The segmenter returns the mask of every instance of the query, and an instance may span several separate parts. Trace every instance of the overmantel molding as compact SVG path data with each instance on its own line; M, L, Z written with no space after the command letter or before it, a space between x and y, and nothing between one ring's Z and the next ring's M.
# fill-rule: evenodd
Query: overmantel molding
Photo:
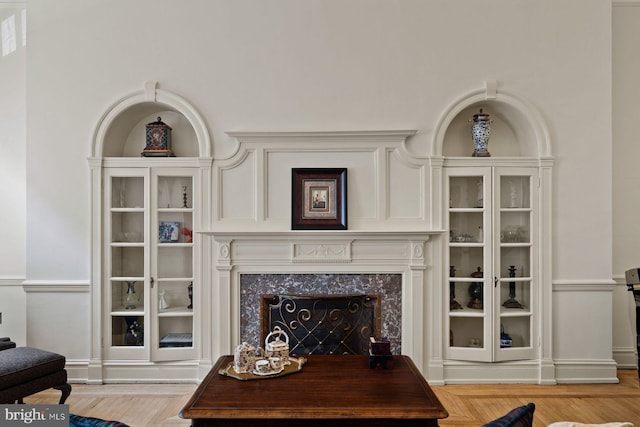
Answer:
M215 255L217 271L227 271L236 266L250 266L308 264L350 264L361 270L361 265L393 266L397 268L426 269L429 263L427 259L425 244L434 236L442 234L443 230L419 231L377 231L373 232L357 231L291 231L279 232L207 231L200 233L212 237L216 244Z
M271 132L267 131L227 131L226 134L237 139L239 142L248 143L253 143L267 141L274 141L293 140L299 142L311 142L318 139L351 140L359 140L369 142L373 140L390 141L394 141L403 142L406 138L417 134L416 130L367 130L363 131L275 131Z
M224 133L235 139L236 144L229 156L217 160L222 161L231 161L245 155L245 151L261 147L266 150L273 151L347 151L355 149L390 147L398 149L404 159L410 163L416 162L416 156L407 149L407 139L416 134L417 130L355 130L351 131L228 131Z

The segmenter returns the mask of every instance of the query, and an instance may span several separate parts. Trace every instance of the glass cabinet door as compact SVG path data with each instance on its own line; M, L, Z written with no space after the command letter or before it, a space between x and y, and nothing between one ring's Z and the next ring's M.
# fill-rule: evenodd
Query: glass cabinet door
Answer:
M446 216L449 230L448 257L449 272L448 283L449 304L447 316L449 335L448 357L452 359L491 361L491 338L493 331L491 320L491 286L492 282L490 273L491 231L490 213L491 195L491 170L478 168L461 170L455 169L447 169L449 207Z
M495 341L497 360L510 360L531 358L533 353L533 334L532 307L534 303L533 281L532 272L536 270L533 264L535 258L533 238L536 234L532 232L534 222L533 197L537 192L534 183L534 172L526 169L510 168L497 168L495 172L496 180L495 192L499 195L495 217L495 269L498 279L495 298L498 316L494 333L501 338Z
M194 206L197 202L194 198L195 175L192 169L155 170L153 174L154 200L152 236L153 245L151 298L152 302L153 329L152 334L156 339L151 350L153 360L179 360L193 357L194 341L194 311L193 307L194 269Z
M449 334L449 341L446 352L449 359L484 361L515 360L531 358L533 354L534 323L532 319L533 292L534 250L532 227L534 223L533 199L536 187L532 185L535 171L527 168L452 168L446 169L448 208L445 217L449 235L446 257L449 269L447 292L446 322Z
M147 249L148 233L148 217L146 213L148 188L144 170L131 170L121 169L110 172L105 182L105 234L108 247L105 258L107 274L104 291L104 298L109 319L105 324L106 346L112 358L148 358L146 339L148 335L147 310L147 295L145 284L148 273L148 253Z

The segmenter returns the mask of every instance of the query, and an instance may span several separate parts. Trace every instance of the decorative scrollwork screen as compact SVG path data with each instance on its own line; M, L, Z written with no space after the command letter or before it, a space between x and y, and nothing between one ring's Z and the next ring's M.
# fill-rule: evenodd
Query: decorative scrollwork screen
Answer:
M261 299L261 323L262 343L266 336L274 327L279 326L289 336L290 354L368 354L369 336L380 336L380 295L264 295Z

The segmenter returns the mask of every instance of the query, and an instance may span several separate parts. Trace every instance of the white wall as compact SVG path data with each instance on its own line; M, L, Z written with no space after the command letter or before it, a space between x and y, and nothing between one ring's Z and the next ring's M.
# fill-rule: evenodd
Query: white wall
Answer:
M0 242L0 312L2 316L0 327L0 336L9 336L19 344L24 345L26 338L25 296L21 286L26 273L26 249L25 242L26 220L26 164L25 151L26 141L25 128L26 124L25 81L26 48L23 44L23 29L22 14L27 8L18 2L7 4L0 3L0 22L7 26L11 21L15 36L15 49L5 50L0 46L0 216L2 227Z
M336 130L419 129L408 145L417 155L428 155L434 126L448 105L489 78L530 100L541 112L549 127L555 160L553 210L554 283L559 284L556 308L560 332L555 338L560 343L571 332L570 323L588 319L594 312L607 323L612 317L609 292L603 299L588 292L571 299L562 294L564 286L606 284L612 279L611 60L611 4L598 0L533 1L491 0L478 7L476 0L391 2L380 0L323 1L195 0L188 3L144 0L135 2L120 0L105 2L31 0L29 6L27 192L27 280L55 284L88 280L90 228L88 166L92 133L100 117L112 103L151 80L189 100L205 118L210 129L216 158L230 156L233 143L226 130ZM601 324L602 332L570 349L559 345L554 357L566 360L592 353L606 364L611 357L609 327ZM584 309L564 318L564 306L576 304ZM51 324L36 323L28 328L51 328Z
M640 266L640 224L638 212L640 205L640 169L637 163L640 158L640 145L638 141L638 123L640 123L640 108L637 103L640 98L640 52L637 47L640 36L640 1L633 4L619 5L613 8L613 164L613 235L614 239L613 256L613 272L618 284L614 296L614 328L613 345L617 360L623 365L635 367L637 362L634 354L636 350L635 335L635 324L628 312L636 307L632 300L632 294L626 290L624 275L626 270Z

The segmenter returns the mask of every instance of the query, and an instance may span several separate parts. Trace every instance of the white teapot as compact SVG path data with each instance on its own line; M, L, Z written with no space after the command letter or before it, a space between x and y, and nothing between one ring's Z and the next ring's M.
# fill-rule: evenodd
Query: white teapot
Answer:
M247 342L244 342L235 348L234 355L234 368L237 373L244 373L251 372L254 370L256 363L256 348L252 345Z
M265 339L265 355L267 358L274 357L279 357L286 364L290 364L289 359L289 340L288 336L280 327L276 326L273 331L269 333ZM284 341L280 338L284 336Z

